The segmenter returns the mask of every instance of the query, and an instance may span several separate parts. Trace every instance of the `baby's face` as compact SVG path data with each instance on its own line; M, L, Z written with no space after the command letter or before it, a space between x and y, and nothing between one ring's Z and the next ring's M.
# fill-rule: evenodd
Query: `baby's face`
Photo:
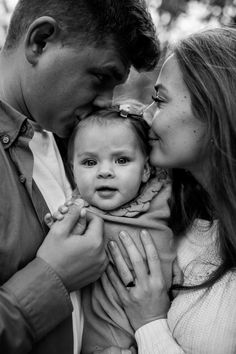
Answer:
M103 124L92 122L88 122L80 128L75 138L73 164L75 181L82 198L91 205L105 211L111 211L121 206L135 198L140 188L141 182L147 182L149 175L149 167L145 157L141 149L137 138L131 127L119 121Z

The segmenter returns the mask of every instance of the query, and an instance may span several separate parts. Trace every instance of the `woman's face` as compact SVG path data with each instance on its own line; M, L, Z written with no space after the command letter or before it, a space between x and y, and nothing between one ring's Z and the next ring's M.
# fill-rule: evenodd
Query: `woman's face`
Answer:
M156 102L156 109L151 123L150 142L152 149L150 157L151 165L169 168L183 168L188 170L195 174L200 174L207 159L206 148L206 140L205 135L207 127L205 122L196 118L192 112L190 94L183 80L182 74L175 55L171 55L164 64L158 78L155 86L156 94L155 98Z

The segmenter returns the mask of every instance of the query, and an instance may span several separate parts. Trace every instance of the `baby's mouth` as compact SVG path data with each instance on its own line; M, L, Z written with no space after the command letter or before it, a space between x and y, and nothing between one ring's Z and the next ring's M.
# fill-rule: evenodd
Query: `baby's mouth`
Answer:
M112 187L106 186L101 186L103 187L99 187L95 190L103 192L104 191L116 191L117 189Z
M96 189L96 191L101 198L106 198L104 199L108 198L108 199L113 197L117 190L117 189L112 187L106 186L102 186L104 187L100 187Z

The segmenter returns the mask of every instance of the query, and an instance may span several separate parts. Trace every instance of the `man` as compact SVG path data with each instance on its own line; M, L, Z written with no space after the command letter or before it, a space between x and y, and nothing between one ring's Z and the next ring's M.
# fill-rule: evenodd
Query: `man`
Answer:
M97 279L105 269L107 262L102 240L102 225L100 220L96 218L90 219L85 236L76 235L73 229L79 218L81 205L72 205L70 212L63 221L56 223L49 232L43 221L44 215L55 207L55 201L64 200L71 189L56 145L52 133L62 138L68 137L79 118L83 118L94 109L107 105L111 100L114 87L127 79L131 64L138 70L148 70L153 69L158 59L159 51L152 22L145 8L143 0L20 0L13 14L5 44L0 55L0 167L1 171L0 198L0 352L5 354L20 353L66 354L79 353L82 328L82 317L79 300L72 296L74 291ZM71 314L74 307L73 320Z

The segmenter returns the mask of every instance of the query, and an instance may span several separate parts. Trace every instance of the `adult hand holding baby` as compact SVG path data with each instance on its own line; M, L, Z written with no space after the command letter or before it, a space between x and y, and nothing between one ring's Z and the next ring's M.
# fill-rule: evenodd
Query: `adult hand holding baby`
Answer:
M113 286L113 290L117 292L131 324L135 331L142 326L155 320L165 318L169 308L170 303L164 278L162 273L160 260L157 251L150 234L143 230L140 236L141 240L146 256L146 260L144 260L140 252L130 236L125 232L120 232L120 237L123 245L129 257L135 273L135 279L131 287L127 286L125 279L127 279L129 270L121 253L117 244L113 241L109 243L109 249L120 277L120 279L110 264L108 267L105 274L101 275L104 286Z
M103 243L103 223L102 219L94 215L89 215L86 231L83 233L83 237L77 237L80 236L76 228L77 223L80 223L81 217L81 212L83 217L83 210L84 202L77 200L69 206L69 210L64 216L63 220L54 222L49 232L40 248L38 250L37 255L51 266L61 278L68 291L73 291L85 286L99 278L99 277L105 269L108 262Z

